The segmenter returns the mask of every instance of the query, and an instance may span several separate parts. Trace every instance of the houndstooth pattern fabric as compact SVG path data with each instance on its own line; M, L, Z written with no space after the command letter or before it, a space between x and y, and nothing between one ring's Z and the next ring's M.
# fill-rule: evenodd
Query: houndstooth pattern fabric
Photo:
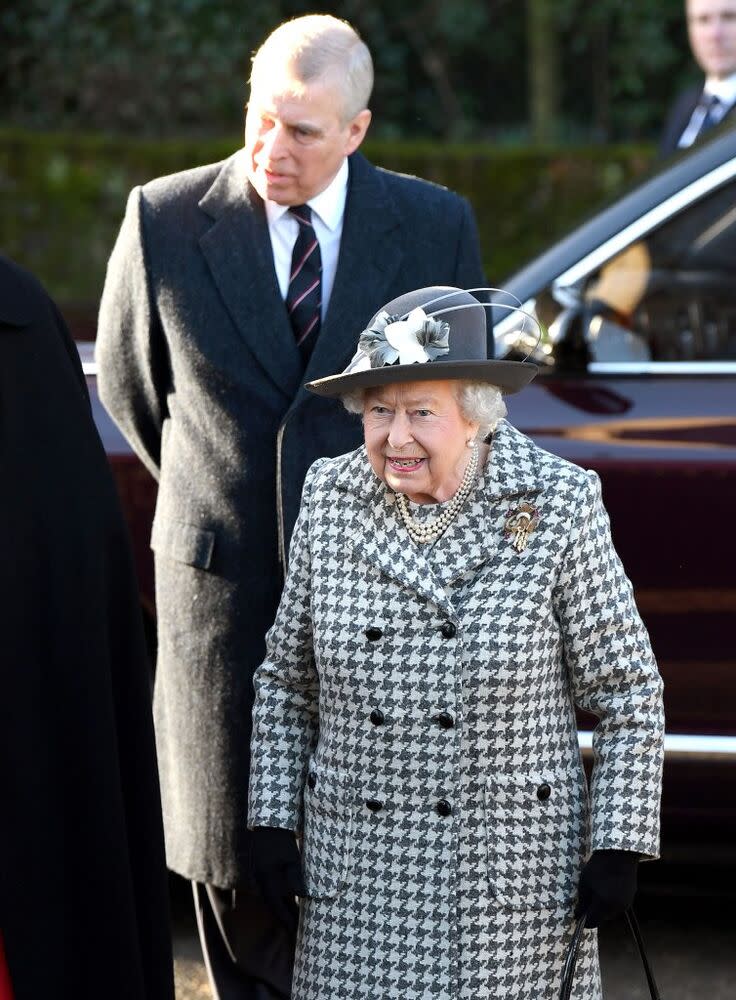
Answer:
M364 450L314 464L306 482L284 595L256 678L249 823L290 828L301 833L308 898L302 902L293 993L294 1000L361 1000L378 996L406 1000L553 1000L557 994L581 866L592 848L619 848L657 856L663 733L661 683L628 581L613 548L596 476L545 452L504 421L495 434L490 464L457 520L428 552L412 544L400 524L391 495L373 475ZM590 802L577 748L574 702L601 717L594 736L594 773ZM541 518L524 551L516 552L503 530L506 517L524 499L535 505ZM575 993L577 1000L601 998L595 931L587 932Z

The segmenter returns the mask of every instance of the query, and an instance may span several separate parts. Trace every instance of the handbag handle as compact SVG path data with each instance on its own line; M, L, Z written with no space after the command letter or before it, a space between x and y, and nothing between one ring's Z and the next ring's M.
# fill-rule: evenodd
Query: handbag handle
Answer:
M560 994L560 1000L570 1000L574 982L574 976L587 915L583 914L578 920L573 937L565 957ZM649 989L651 1000L662 1000L646 952L639 925L633 909L629 908L624 912L630 930L637 947L645 973Z

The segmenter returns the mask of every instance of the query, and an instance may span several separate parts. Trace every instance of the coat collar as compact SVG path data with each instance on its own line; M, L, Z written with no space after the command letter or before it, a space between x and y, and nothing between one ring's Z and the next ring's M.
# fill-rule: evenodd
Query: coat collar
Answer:
M200 247L207 261L212 277L237 328L266 374L291 402L302 381L302 366L298 350L278 286L263 202L248 181L245 153L240 150L224 163L214 182L199 203L199 208L214 221L200 239Z
M358 553L359 558L367 560L385 574L436 603L447 616L452 617L455 612L444 587L421 550L408 539L393 510L393 496L376 477L370 465L365 449L361 447L350 454L335 476L335 487L346 493L355 521L363 527L346 540ZM505 421L501 421L494 435L490 460L484 472L482 482L468 505L444 536L446 543L472 538L472 544L464 547L464 554L443 576L446 582L477 568L497 554L504 539L502 527L512 500L533 497L542 489L535 447L532 441Z
M39 290L35 285L35 279L13 262L0 254L0 322L9 326L22 327L30 324L33 318L33 303L39 299Z
M303 387L303 383L342 370L354 352L359 332L386 298L404 257L403 242L393 238L401 219L382 174L358 152L349 157L348 193L335 281L328 310L306 372L302 368L300 356L279 291L263 202L248 181L245 154L242 149L225 161L214 182L198 205L214 222L199 240L214 281L239 331L252 350L260 366L294 405L312 397ZM269 322L264 330L264 316Z

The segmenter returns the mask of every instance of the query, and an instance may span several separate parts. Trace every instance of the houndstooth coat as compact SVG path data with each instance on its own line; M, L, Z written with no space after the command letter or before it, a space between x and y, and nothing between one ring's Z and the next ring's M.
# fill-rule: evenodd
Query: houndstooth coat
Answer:
M621 563L613 550L597 477L542 450L504 421L494 435L490 462L460 516L427 554L413 544L400 524L391 494L373 474L364 450L316 462L308 474L283 597L256 680L249 823L300 831L308 897L301 906L293 1000L355 1000L382 997L406 1000L551 1000L557 996L565 947L570 939L579 871L591 849L619 848L657 856L663 733L661 681ZM589 801L577 745L574 702L600 716L594 737L595 764ZM595 1000L601 996L595 931L588 931L574 997ZM504 520L525 499L539 511L539 524L520 553L504 533Z

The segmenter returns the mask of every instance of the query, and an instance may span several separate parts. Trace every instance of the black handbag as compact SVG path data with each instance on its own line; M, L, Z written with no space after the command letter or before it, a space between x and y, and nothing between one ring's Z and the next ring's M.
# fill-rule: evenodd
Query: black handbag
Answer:
M578 920L574 934L566 955L563 971L560 1000L569 1000L574 984L574 976L585 924L586 916L582 915ZM628 925L635 942L643 965L649 988L651 1000L663 1000L654 978L650 964L647 956L638 922L632 909L627 909L625 915Z

